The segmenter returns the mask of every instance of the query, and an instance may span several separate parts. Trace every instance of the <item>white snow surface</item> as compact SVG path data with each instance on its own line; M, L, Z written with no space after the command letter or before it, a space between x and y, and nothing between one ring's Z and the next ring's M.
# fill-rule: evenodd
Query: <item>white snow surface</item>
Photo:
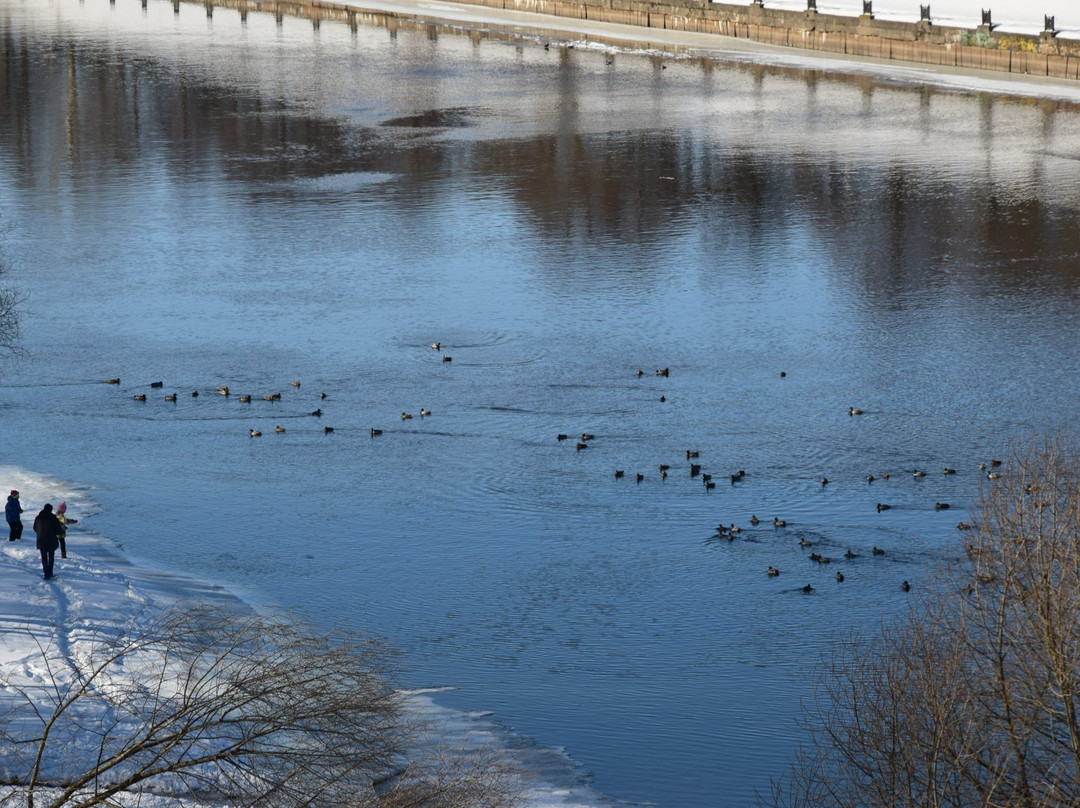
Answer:
M97 506L86 489L0 464L3 500L11 489L19 489L25 528L22 541L8 542L6 529L0 537L0 666L5 682L0 685L0 717L7 713L6 706L27 698L46 708L48 690L66 674L63 663L46 668L43 649L59 660L78 659L97 628L119 622L136 626L148 624L160 611L176 605L208 604L245 611L252 608L227 590L170 573L137 567L123 558L115 542L90 530ZM474 748L481 745L502 748L521 763L529 775L527 808L579 808L611 804L576 777L574 764L562 750L539 747L507 731L487 714L460 713L436 704L437 690L419 690L402 693L412 708L424 716L443 741ZM55 505L65 500L69 516L80 521L69 528L66 560L56 554L54 578L45 581L31 523L46 501ZM118 800L118 804L148 808L204 808L191 799L142 793ZM0 786L0 806L26 805L24 792L16 786ZM80 764L78 749L67 749L67 761L74 771ZM49 804L49 789L38 789L38 804Z

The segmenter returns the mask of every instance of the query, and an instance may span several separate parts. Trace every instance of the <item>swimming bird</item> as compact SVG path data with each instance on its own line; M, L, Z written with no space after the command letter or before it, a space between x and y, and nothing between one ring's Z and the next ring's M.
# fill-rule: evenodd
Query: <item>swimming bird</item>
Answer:
M327 398L327 394L325 392L321 392L320 395L320 399L323 400Z
M991 462L991 466L994 467L998 467L1002 465L1002 460L992 459Z
M230 396L229 386L219 386L218 391L221 395L226 396Z
M292 381L291 384L292 386L297 388L301 387L301 382L299 381Z
M641 378L644 374L644 371L640 369L639 368L636 372L637 377Z
M661 395L659 399L659 400L661 403L666 402L666 396L662 395Z
M859 415L863 414L863 410L852 407L849 407L849 415L852 416Z
M913 470L912 474L914 478L921 478L926 476L926 473L922 471L915 469L917 470Z
M736 534L741 533L741 528L733 523L729 526L728 531L729 533Z
M981 470L986 470L988 465L984 462L980 462L982 463L979 463L978 468Z
M321 417L323 413L321 409L315 409L317 410L311 412L310 415L313 416L317 417Z
M698 476L700 473L702 468L700 464L690 464L690 475L692 478Z
M711 481L712 479L712 475L710 474L700 474L701 478L703 482L703 483L707 483Z
M877 503L876 508L878 512L880 512L891 509L891 505L881 503Z
M637 473L636 476L636 481L637 483L641 483L644 479L644 475L641 473Z
M150 387L153 388L159 388L163 387L163 382L161 381L150 382Z
M136 401L146 401L148 397L144 394L137 394L132 397Z
M873 483L875 479L875 477L871 474L866 476L866 481L869 483Z
M174 394L168 394L164 397L166 402L167 401L176 402L177 400L177 396L174 392Z
M890 474L887 472L883 472L879 475L882 479L887 480L890 478Z
M285 428L279 425L275 427L275 432L278 433L282 433L287 432Z
M950 504L942 502L935 502L935 510L945 510L950 508Z
M428 409L422 408L421 408L419 413L421 417L428 416L432 415L432 411Z
M992 471L987 473L987 478L992 480L1000 478L1000 474L997 472Z
M402 412L401 415L401 419L404 420L409 420L413 418L412 414L406 412Z
M686 450L686 459L694 459L699 457L699 451Z
M576 450L579 451L589 448L587 444L582 442L577 442L576 445Z
M655 373L659 377L669 377L669 368L664 368L662 369L657 369Z
M874 555L884 555L886 552L882 549L875 546L872 549L873 556Z
M448 363L452 362L452 357L448 355L443 355L441 359L442 363Z
M968 523L961 521L955 526L959 530L969 530L974 529L974 524Z
M813 587L809 584L806 584L801 590L805 593L809 593L813 591Z
M255 429L250 429L249 432L250 436L253 437L261 436L261 432Z
M752 515L749 521L752 525L757 526L760 522L760 520L755 516L757 515Z
M589 441L595 439L595 435L588 433L581 433L581 441Z
M815 552L810 554L809 559L813 562L819 562L822 558L819 554Z
M325 426L324 429L324 434L334 433L334 429L333 427Z
M946 475L956 474L956 470L952 468L948 467L943 468L943 473Z
M911 587L908 581L904 580L901 585L901 589L905 592L909 592L911 588Z
M836 573L836 578L837 582L842 582L846 579L842 572L838 571Z
M716 487L716 483L711 481L707 481L704 483L706 490L711 490L715 488Z
M561 442L567 440L569 435L561 433L557 435L557 441Z
M614 475L615 479L619 479L624 477L624 472L625 471L616 469L614 473Z
M372 427L370 430L370 435L373 437L383 434L383 430Z
M822 486L828 485L829 481L826 477L822 477L820 482Z
M198 397L199 395L199 391L197 390L193 390L191 394L191 397Z
M662 469L659 473L662 480L667 478L667 471Z
M785 527L787 524L785 520L782 520L775 516L773 521L774 527Z
M767 575L771 577L777 577L780 573L778 569L770 565L767 569Z
M786 377L786 372L784 371L780 371L779 373L779 377L784 378Z
M242 395L237 398L240 403L250 403L252 399L251 395Z
M430 346L432 350L439 351L441 350L441 342L432 342Z
M812 542L804 537L800 537L799 542L800 546L807 547L812 546Z
M856 555L849 547L845 552L844 557L849 559L857 557L856 556Z
M110 378L112 379L108 379L106 383L109 384L115 385L119 385L121 382L120 378Z

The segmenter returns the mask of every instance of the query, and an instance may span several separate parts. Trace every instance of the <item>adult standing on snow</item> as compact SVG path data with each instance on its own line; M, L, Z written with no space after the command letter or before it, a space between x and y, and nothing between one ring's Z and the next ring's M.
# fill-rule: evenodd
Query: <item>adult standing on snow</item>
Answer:
M5 513L9 528L9 541L21 540L23 525L21 521L21 514L23 509L19 500L19 491L12 489L8 498L5 509Z
M47 580L52 578L55 552L59 545L59 539L62 527L54 513L51 503L47 503L39 513L35 519L33 527L37 536L37 547L41 554L44 577Z

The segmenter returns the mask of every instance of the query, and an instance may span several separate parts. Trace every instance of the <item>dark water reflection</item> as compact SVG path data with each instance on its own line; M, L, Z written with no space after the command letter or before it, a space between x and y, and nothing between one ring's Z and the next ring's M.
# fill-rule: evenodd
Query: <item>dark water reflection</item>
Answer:
M462 709L485 709L545 745L563 745L606 794L684 808L744 804L782 768L796 736L791 719L835 633L903 608L899 583L956 551L954 528L983 483L977 464L1035 430L1076 425L1080 106L810 70L512 40L370 18L360 26L286 19L159 3L60 2L43 6L0 0L0 200L14 280L31 295L25 335L34 359L8 371L0 400L7 462L92 485L104 511L92 523L143 562L226 583L259 601L385 633L408 651L410 684L458 686L440 699ZM846 564L847 585L807 560L798 536L840 558L845 548L887 547L882 564L864 552ZM133 409L132 397L154 379L210 394ZM244 408L213 393L224 383L249 392L285 390L282 403ZM725 484L710 492L687 472L688 448ZM715 525L736 522L746 529L739 542L715 542ZM949 465L961 473L916 481L906 472ZM554 436L596 433L587 452ZM406 422L398 414L423 405L436 415ZM868 486L864 476L887 470L894 478ZM770 527L774 514L792 521L787 533ZM120 374L121 390L97 383Z

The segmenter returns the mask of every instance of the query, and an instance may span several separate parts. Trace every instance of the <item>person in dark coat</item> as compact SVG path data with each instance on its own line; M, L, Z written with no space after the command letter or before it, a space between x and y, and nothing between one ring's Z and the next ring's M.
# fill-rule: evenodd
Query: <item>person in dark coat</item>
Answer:
M37 547L41 554L44 576L46 580L53 578L54 553L59 546L59 539L62 527L54 513L51 503L47 503L39 513L35 519L33 527L37 536Z
M20 540L23 530L23 525L21 521L21 514L23 509L19 500L19 491L12 489L8 498L5 509L5 513L9 528L9 541L15 541Z

